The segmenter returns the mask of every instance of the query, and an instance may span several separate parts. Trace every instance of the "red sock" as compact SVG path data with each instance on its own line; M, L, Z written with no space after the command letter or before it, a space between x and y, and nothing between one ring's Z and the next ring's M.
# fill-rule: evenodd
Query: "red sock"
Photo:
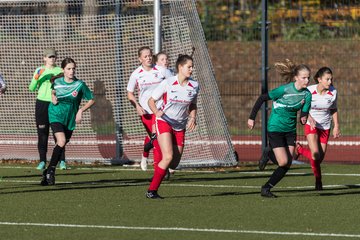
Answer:
M144 146L148 143L150 142L150 137L148 136L146 136L144 140ZM148 158L149 156L149 152L147 152L143 151L143 157L144 157Z
M148 190L153 191L157 191L162 181L166 174L166 170L163 169L158 166L159 167L155 168L154 175L151 183Z
M154 171L157 167L159 162L161 161L162 157L162 153L159 145L157 140L154 140L153 142L154 146L153 151L153 157L154 161L153 163Z
M321 172L320 163L319 161L315 161L312 157L311 151L309 149L302 147L300 148L299 148L298 152L304 156L308 159L309 159L312 170L317 181L320 180L321 180Z

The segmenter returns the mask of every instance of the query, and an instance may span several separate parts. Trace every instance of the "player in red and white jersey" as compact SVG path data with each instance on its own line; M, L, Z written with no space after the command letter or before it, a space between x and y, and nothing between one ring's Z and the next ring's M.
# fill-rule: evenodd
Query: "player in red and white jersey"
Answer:
M196 128L197 98L199 91L199 87L198 83L190 78L193 71L193 59L188 55L180 55L177 60L176 65L177 75L162 82L153 92L148 105L156 116L156 126L157 138L162 154L162 158L154 172L153 178L146 195L147 198L156 199L162 198L157 193L159 187L166 174L166 171L169 167L175 169L179 163L184 149L185 131L187 130L192 131ZM155 103L163 98L163 106L159 110Z
M147 161L149 154L150 149L147 147L145 148L151 140L151 138L155 138L155 134L152 134L152 130L154 122L154 116L148 105L148 100L150 97L152 92L165 78L162 74L152 63L152 50L148 47L141 47L138 51L139 60L141 64L131 75L128 84L127 88L128 94L128 98L132 105L135 107L138 114L141 118L143 124L148 134L145 138L144 143L144 150L140 166L143 171L147 170ZM134 93L137 88L139 100L137 101ZM157 103L158 109L162 104L162 100Z
M308 89L311 92L312 96L311 108L309 114L309 118L305 127L304 132L308 142L309 148L306 148L297 142L295 158L301 155L305 156L310 162L315 178L315 190L322 190L321 169L320 164L323 160L326 152L332 121L334 125L333 130L333 137L337 139L340 135L339 121L337 107L337 92L332 83L332 77L333 75L331 69L327 67L321 67L315 75L314 79L317 84L309 86Z
M155 66L165 77L165 78L169 78L174 76L176 74L170 69L169 68L169 58L167 54L165 52L161 51L154 56L154 60Z

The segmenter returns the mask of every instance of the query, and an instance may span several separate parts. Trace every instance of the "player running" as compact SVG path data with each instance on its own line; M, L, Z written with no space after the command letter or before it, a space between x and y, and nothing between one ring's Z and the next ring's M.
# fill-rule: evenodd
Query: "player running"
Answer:
M156 116L155 122L157 135L157 144L160 146L162 158L154 172L154 176L146 194L146 198L157 199L163 198L157 192L160 185L166 174L168 168L176 169L180 161L184 149L185 129L192 131L196 128L197 98L199 91L199 84L191 78L193 70L193 59L188 55L180 55L177 60L176 65L177 75L167 79L160 84L153 92L149 100L149 107ZM156 104L160 101L163 101L163 105L160 110Z
M52 102L49 107L49 119L51 127L56 139L56 144L53 150L52 156L48 168L43 173L43 177L41 183L43 186L55 184L55 168L60 159L66 145L69 141L75 128L75 125L81 123L82 117L82 113L88 109L94 104L93 95L91 91L83 81L76 78L75 73L76 64L74 60L70 58L65 58L60 65L64 72L51 78L52 84ZM88 101L83 107L79 108L82 98Z
M285 176L291 165L296 141L296 132L297 112L301 109L300 120L301 124L305 124L307 120L308 115L311 104L311 95L307 88L310 76L310 69L305 65L296 65L286 58L285 62L275 63L275 68L280 74L287 84L281 86L261 95L255 103L248 120L248 128L253 129L255 125L255 120L257 113L264 102L268 100L273 100L272 109L269 120L268 129L269 144L273 151L279 166L273 173L268 181L261 187L261 196L272 198L277 197L270 190Z
M45 169L46 165L47 157L48 141L50 125L49 120L48 114L48 110L51 100L51 87L50 78L61 73L62 69L56 65L57 53L54 48L48 48L44 50L44 64L36 69L33 75L32 81L29 86L29 90L33 92L33 91L37 90L38 92L36 101L35 112L35 117L37 130L38 140L38 149L40 160L37 169L41 170ZM67 168L65 160L65 150L63 153L60 163L59 168L63 170Z
M155 67L160 70L160 71L164 76L165 78L169 78L174 76L176 74L170 69L169 68L169 56L164 52L162 51L158 53L154 56L154 59Z
M333 75L331 69L327 67L322 67L317 72L314 77L316 84L309 86L308 89L312 95L312 98L309 118L314 119L310 123L309 119L304 128L304 132L308 142L309 148L305 148L298 142L295 151L295 159L297 159L299 155L302 155L309 159L315 178L315 190L323 190L321 175L321 169L320 165L324 158L326 153L332 120L334 124L333 131L333 137L337 139L340 135L340 131L337 104L337 91L332 84L333 82Z
M148 47L144 46L138 50L138 54L139 60L141 64L131 75L127 86L128 98L132 105L135 107L138 114L141 118L141 120L148 134L145 138L144 143L144 149L141 161L140 166L143 171L147 171L147 162L150 149L154 146L149 147L148 143L155 138L155 134L152 134L152 130L154 122L154 115L148 105L148 100L150 97L152 92L165 78L159 70L153 65L152 60L152 50ZM157 163L156 159L158 159L156 149L154 149L154 169ZM139 92L138 99L138 102L136 98L134 93L136 88ZM162 104L162 100L157 103L158 109Z

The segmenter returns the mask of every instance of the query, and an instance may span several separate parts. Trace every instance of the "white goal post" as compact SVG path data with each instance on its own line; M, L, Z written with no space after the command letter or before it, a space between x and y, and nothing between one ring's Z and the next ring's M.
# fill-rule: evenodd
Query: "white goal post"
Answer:
M137 114L127 99L126 88L130 74L138 66L137 51L140 46L154 47L154 30L153 1L105 0L45 0L33 1L7 0L0 2L0 71L7 82L8 92L0 97L0 158L4 160L38 160L36 127L35 126L35 106L36 94L29 92L28 87L35 69L43 63L42 51L48 47L55 47L59 54L58 65L64 57L71 56L77 63L77 77L85 81L95 94L96 104L90 111L85 112L83 122L78 125L71 140L66 149L66 158L70 161L78 161L82 163L121 163L127 160L138 161L141 157L145 131ZM172 66L179 54L190 53L195 46L194 61L195 70L193 76L200 84L200 94L198 100L198 109L197 130L186 134L185 150L180 167L196 167L229 166L237 164L226 122L205 38L196 9L196 0L176 0L168 1L162 0L162 49L169 54ZM50 156L53 144L51 137L47 155Z

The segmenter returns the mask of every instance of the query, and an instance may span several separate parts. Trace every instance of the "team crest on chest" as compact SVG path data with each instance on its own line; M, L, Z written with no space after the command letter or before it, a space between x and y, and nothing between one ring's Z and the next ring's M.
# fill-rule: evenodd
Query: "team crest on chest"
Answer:
M76 90L72 92L72 96L75 97L79 94L78 93Z

